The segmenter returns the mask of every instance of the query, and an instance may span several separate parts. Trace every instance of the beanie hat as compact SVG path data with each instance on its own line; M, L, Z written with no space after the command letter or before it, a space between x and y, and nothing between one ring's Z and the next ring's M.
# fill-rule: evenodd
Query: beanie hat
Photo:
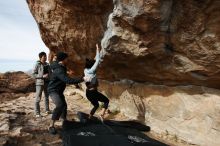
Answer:
M57 61L62 61L68 57L68 54L63 52L58 52L57 55Z

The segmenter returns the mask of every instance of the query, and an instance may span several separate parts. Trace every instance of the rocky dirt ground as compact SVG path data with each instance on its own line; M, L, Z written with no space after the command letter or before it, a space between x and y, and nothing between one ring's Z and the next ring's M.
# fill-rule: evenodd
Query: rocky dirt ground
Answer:
M12 145L21 146L45 146L49 145L54 146L58 146L62 145L61 137L59 135L53 136L48 133L47 129L49 125L50 121L51 115L47 115L44 113L43 98L41 104L41 110L42 118L35 118L34 113L34 93L30 93L28 96L10 100L0 102L0 146L14 146ZM91 106L87 100L78 95L67 95L66 97L68 105L68 120L76 120L76 112L81 111L88 112ZM50 108L53 109L54 105L50 100ZM61 121L56 124L61 128ZM112 115L107 118L114 118L114 116ZM123 120L123 117L119 118Z
M54 136L50 135L47 130L50 120L51 115L47 115L44 113L43 98L41 103L42 117L40 118L34 118L34 93L31 93L27 96L21 97L19 98L0 102L0 146L58 146L62 145L61 137L59 134ZM76 120L76 112L79 111L88 112L91 107L90 103L80 95L74 92L70 92L69 93L67 89L66 96L68 107L68 120ZM154 133L150 132L146 135L168 144L169 145L191 145L186 143L185 143L174 136L171 136L165 133L161 135ZM118 112L114 111L111 115L108 115L107 119L130 120ZM50 102L50 107L52 110L54 106L52 102ZM61 122L58 122L59 129L61 129Z

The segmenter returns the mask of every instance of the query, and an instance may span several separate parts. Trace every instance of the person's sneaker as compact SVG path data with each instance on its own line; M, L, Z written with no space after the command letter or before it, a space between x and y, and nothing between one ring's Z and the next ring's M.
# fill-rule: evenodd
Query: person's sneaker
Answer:
M45 115L53 114L51 113L53 112L49 111L44 112L47 114Z
M36 114L35 116L36 118L40 118L42 116L40 114Z
M49 129L48 129L50 134L53 135L55 135L57 132L55 128L56 127L49 127Z

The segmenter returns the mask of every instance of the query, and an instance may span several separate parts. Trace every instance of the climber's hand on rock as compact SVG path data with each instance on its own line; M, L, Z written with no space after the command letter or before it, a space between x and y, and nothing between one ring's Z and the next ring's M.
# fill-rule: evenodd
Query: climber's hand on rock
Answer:
M96 45L96 49L99 53L100 49L98 45L97 43Z

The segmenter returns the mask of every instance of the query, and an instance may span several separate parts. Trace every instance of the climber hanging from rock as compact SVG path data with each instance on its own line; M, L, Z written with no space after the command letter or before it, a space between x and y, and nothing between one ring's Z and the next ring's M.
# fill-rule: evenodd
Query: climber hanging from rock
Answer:
M99 106L99 102L103 102L104 104L100 117L102 121L105 117L106 110L108 109L109 101L109 99L101 93L98 90L98 80L96 75L96 71L98 66L100 62L101 57L100 53L100 49L97 43L96 46L96 53L95 60L93 59L86 59L84 73L84 80L86 83L86 88L87 86L86 92L86 96L87 98L92 104L94 106L90 112L89 118L91 118L95 113Z

